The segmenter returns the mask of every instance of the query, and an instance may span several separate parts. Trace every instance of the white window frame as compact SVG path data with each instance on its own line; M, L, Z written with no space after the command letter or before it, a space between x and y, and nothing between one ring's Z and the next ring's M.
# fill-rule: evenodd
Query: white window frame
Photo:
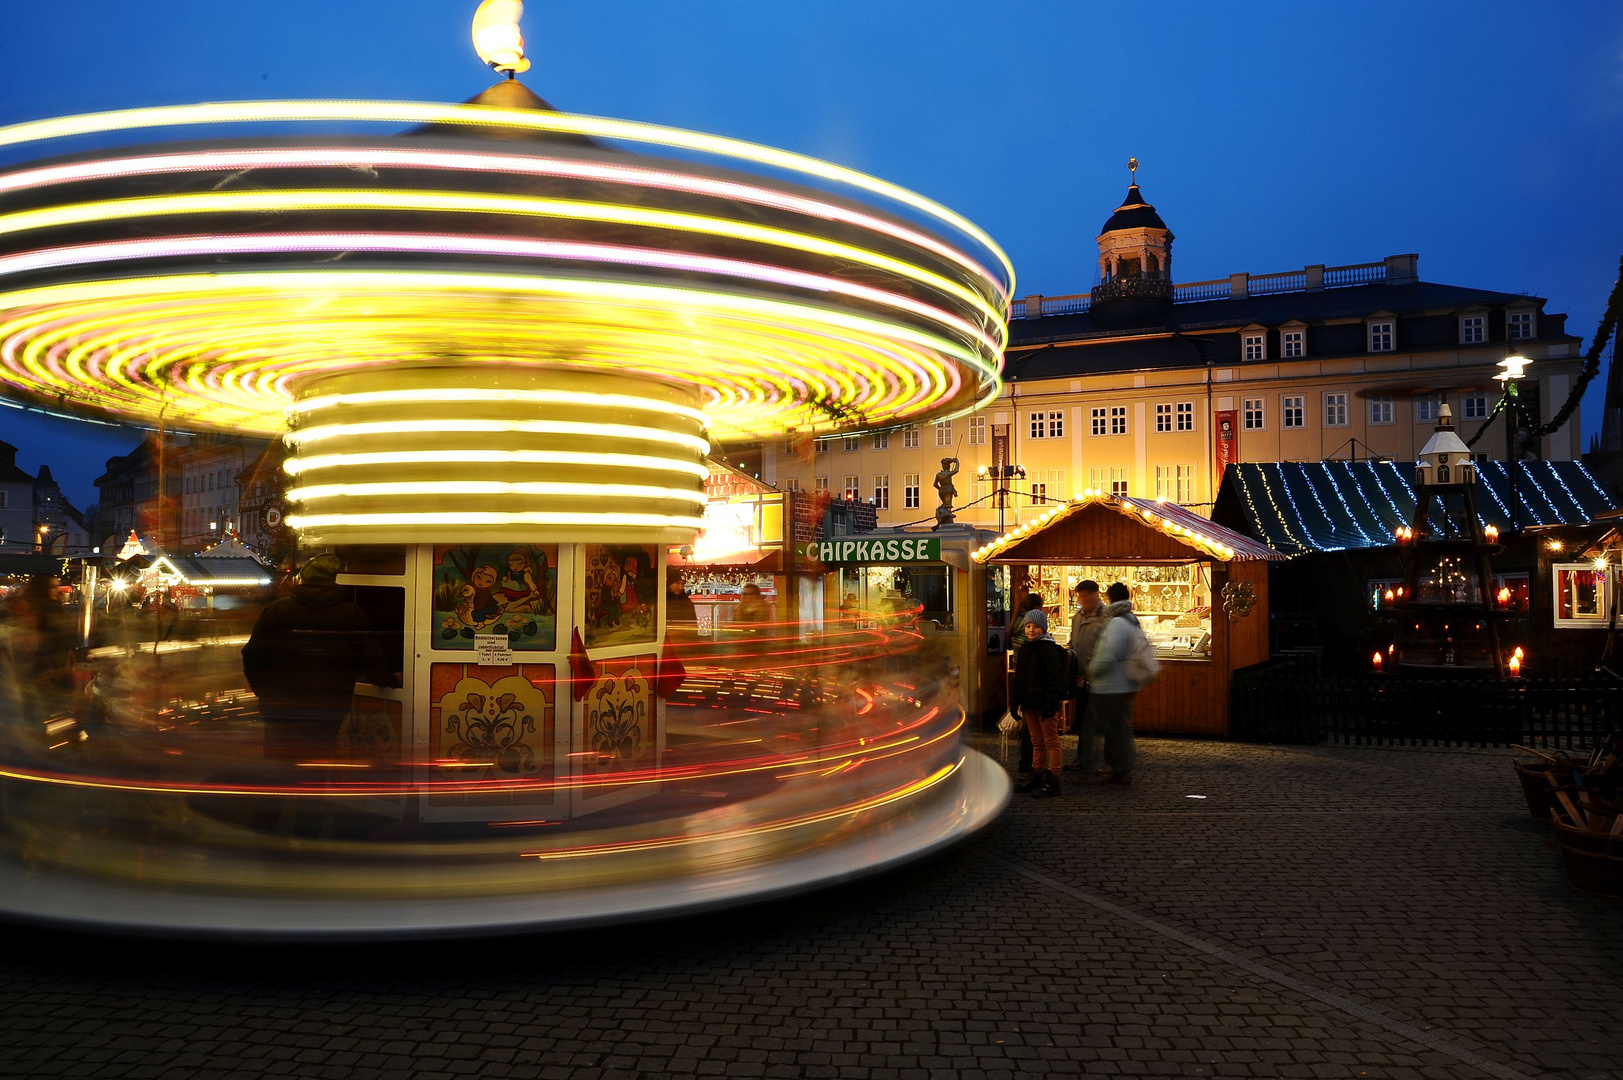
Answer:
M1176 467L1171 465L1159 465L1155 466L1154 483L1155 487L1154 496L1157 500L1169 500L1176 501Z
M1507 311L1506 318L1507 340L1529 340L1536 337L1535 312L1531 310Z
M860 474L848 474L843 477L842 497L848 501L861 501Z
M984 445L987 440L987 422L985 416L971 416L969 420L968 443L972 445Z
M1108 409L1101 407L1095 407L1090 410L1091 432L1092 436L1103 436L1108 434L1109 425L1108 418Z
M875 432L872 437L871 448L876 451L884 451L889 449L889 432Z
M1046 414L1041 411L1028 413L1028 430L1030 439L1042 439L1046 437Z
M1300 358L1305 356L1305 330L1301 329L1281 330L1281 358Z
M1461 401L1461 414L1462 420L1479 420L1486 419L1490 410L1488 403L1487 395L1478 393L1463 395Z
M1416 399L1415 417L1417 423L1435 423L1439 413L1440 406L1442 402L1438 395L1428 395Z
M1028 484L1028 505L1035 506L1042 506L1047 504L1047 485L1046 481L1031 480Z
M1481 344L1486 342L1486 316L1482 314L1461 315L1459 323L1459 340L1461 344Z
M814 476L814 492L821 493L827 493L829 490L829 476Z
M1183 402L1176 405L1176 430L1182 432L1195 431L1194 412L1194 402Z
M1395 319L1387 319L1377 322L1369 323L1367 329L1367 351L1371 353L1395 351Z
M1369 401L1369 423L1373 426L1392 425L1395 421L1395 403L1391 397L1383 396L1381 397L1372 397Z
M1323 393L1324 417L1324 427L1329 428L1350 427L1350 393L1345 391Z
M1266 360L1266 333L1249 333L1242 335L1242 356L1246 362Z
M889 473L873 475L873 505L880 510L888 510L890 506L890 496Z
M1253 431L1266 430L1265 419L1266 414L1264 398L1242 399L1242 430Z
M1127 496L1127 467L1117 467L1090 468L1090 486L1114 495Z
M904 473L904 509L920 509L920 473Z
M1065 434L1065 429L1064 425L1065 419L1063 410L1052 410L1047 413L1048 438L1063 438Z
M1196 468L1194 464L1179 464L1177 468L1177 502L1181 505L1191 505L1196 499Z
M828 437L814 438L814 453L819 454L823 454L828 453L830 440Z
M1111 435L1125 435L1129 434L1127 406L1110 406Z
M903 428L903 449L914 449L919 448L920 444L919 424L909 424Z
M1282 429L1299 430L1305 428L1305 395L1283 395L1281 399Z
M1616 585L1617 570L1614 566L1597 572L1592 562L1563 562L1550 564L1550 577L1553 626L1560 628L1604 628L1611 608L1612 590ZM1580 618L1560 618L1560 609L1562 594L1560 573L1564 571L1594 574L1598 572L1604 576L1599 588L1597 599L1599 611L1597 615Z
M798 478L792 477L784 477L783 482L784 491L798 492L800 489Z
M860 451L860 436L849 435L842 438L842 451L847 453Z
M1155 432L1169 432L1173 430L1173 407L1171 403L1158 403L1154 405L1155 413Z
M936 422L932 426L935 433L935 447L951 447L953 443L951 419Z

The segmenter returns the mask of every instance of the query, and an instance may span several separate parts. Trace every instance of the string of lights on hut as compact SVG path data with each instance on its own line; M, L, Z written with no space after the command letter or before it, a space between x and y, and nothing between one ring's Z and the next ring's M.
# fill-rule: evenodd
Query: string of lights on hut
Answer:
M1213 533L1223 529L1164 499L1142 502L1090 488L1074 496L1071 501L1049 508L1032 520L1018 526L974 551L973 558L981 563L995 558L1026 537L1095 504L1106 506L1121 514L1135 518L1186 545L1199 549L1219 560L1232 560L1238 555L1244 558L1279 558L1277 554L1260 545L1248 542L1243 552L1217 538ZM1204 527L1193 525L1195 521L1205 522Z

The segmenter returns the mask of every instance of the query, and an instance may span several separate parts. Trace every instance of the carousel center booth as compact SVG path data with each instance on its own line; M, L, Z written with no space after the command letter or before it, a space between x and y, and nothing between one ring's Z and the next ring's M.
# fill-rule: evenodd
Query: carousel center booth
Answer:
M1133 608L1163 667L1159 679L1139 692L1133 717L1136 730L1214 736L1228 735L1230 678L1236 669L1265 660L1268 654L1268 563L1286 556L1173 503L1147 502L1091 491L1079 498L1053 508L974 553L978 563L1009 567L1014 598L1039 593L1054 637L1065 645L1077 604L1073 589L1078 580L1095 580L1103 591L1116 581L1129 587Z

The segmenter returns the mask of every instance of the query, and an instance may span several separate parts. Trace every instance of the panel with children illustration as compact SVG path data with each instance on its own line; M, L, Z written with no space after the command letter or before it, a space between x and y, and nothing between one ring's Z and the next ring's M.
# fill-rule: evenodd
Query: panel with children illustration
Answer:
M436 649L474 649L476 635L506 634L514 650L549 651L556 649L556 621L558 546L554 544L478 544L453 546L435 545L433 573L433 644Z
M584 644L588 649L652 643L657 637L658 568L655 545L642 544L586 544L585 549L585 601L583 625Z

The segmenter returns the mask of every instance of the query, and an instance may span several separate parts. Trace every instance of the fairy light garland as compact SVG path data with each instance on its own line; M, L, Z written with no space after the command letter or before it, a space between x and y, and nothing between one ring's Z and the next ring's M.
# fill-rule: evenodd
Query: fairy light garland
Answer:
M1090 487L1066 503L1051 508L1032 520L1016 527L972 552L974 561L985 563L1021 540L1094 504L1104 505L1123 515L1137 520L1190 547L1221 561L1243 558L1284 558L1281 554L1263 546L1260 551L1242 552L1218 538L1218 533L1228 531L1208 521L1202 530L1176 522L1164 508L1157 512L1160 503L1143 504Z

